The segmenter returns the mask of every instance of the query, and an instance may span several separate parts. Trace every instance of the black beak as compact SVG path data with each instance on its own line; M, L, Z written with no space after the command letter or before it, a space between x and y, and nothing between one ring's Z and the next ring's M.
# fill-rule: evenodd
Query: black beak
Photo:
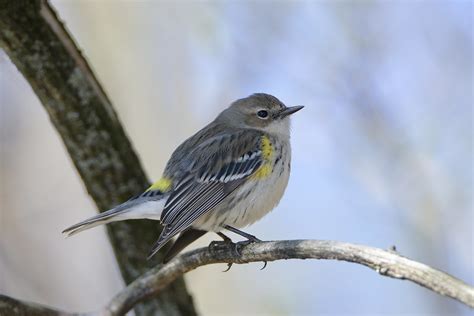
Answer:
M304 108L304 106L293 106L291 107L287 107L281 111L279 113L279 118L282 119L287 116L297 112L298 111Z

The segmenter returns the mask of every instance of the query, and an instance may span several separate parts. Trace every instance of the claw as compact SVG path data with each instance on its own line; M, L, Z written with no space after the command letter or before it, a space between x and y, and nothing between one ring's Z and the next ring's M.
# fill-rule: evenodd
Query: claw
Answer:
M235 244L234 245L234 253L238 256L240 257L241 255L240 249L237 243Z
M248 245L249 244L253 243L254 242L250 240L245 240L247 241L243 241L235 243L235 252L236 252L238 256L242 256L241 249L243 247Z
M264 263L263 267L259 270L264 270L265 269L267 265L267 261L263 261Z
M240 257L242 255L241 253L241 249L240 251L241 246L240 243L236 243L234 247L234 250L236 254Z
M231 268L233 264L234 263L227 263L227 269L221 272L228 272Z

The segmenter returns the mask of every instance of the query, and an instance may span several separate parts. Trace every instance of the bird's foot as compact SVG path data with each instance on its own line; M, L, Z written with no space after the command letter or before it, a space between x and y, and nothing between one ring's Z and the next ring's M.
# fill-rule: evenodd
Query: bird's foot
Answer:
M234 248L237 255L241 256L242 255L241 250L244 247L250 244L255 243L262 242L262 240L261 240L256 237L252 235L250 235L247 240L235 243L235 248Z
M211 251L217 247L232 244L234 245L234 251L237 256L242 256L242 248L250 244L254 243L263 242L255 236L241 231L230 226L226 225L224 228L240 235L248 239L247 240L235 243L228 237L224 234L220 232L216 233L224 240L222 241L215 241L211 242L209 247ZM233 264L234 263L227 263L227 269L222 272L226 272L230 270ZM265 269L267 265L267 261L263 261L264 265L260 270Z
M242 248L250 244L255 243L262 242L262 240L261 240L256 237L252 235L250 236L249 236L248 240L235 243L235 247L234 250L238 256L241 256L242 254L241 249L242 251ZM267 266L267 261L263 261L264 265L263 266L260 270L264 270Z
M211 251L215 250L221 247L223 247L229 245L229 242L227 241L213 241L208 245L208 249ZM232 243L231 241L230 243Z
M217 232L217 234L224 240L220 241L212 241L208 246L210 250L212 250L217 247L232 244L234 244L234 242L227 236L221 232Z

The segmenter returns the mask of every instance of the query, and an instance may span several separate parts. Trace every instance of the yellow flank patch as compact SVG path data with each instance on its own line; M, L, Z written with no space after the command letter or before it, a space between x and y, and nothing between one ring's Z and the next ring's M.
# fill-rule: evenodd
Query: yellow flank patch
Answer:
M267 177L271 174L273 167L272 169L271 159L274 153L273 145L272 144L270 140L267 136L262 136L261 143L262 156L264 160L264 162L262 165L252 176L253 179L262 179Z
M272 167L270 163L266 163L260 167L252 176L252 178L257 179L262 179L267 177L271 174L272 170Z
M171 189L172 184L172 180L168 178L164 177L151 185L152 186L147 189L147 191L156 190L158 190L162 192L166 192Z
M273 153L273 146L270 140L267 136L262 136L261 142L262 154L262 155L265 160L269 160L272 157Z

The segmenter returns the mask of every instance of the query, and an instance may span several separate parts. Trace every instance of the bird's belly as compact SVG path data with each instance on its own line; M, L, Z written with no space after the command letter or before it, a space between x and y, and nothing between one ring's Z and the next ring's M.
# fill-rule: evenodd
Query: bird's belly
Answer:
M192 227L204 230L217 232L222 230L223 225L229 225L238 228L244 227L256 222L277 206L286 188L289 177L289 168L282 168L282 172L274 170L269 176L264 179L250 179L246 182L229 196L217 207L196 220Z

